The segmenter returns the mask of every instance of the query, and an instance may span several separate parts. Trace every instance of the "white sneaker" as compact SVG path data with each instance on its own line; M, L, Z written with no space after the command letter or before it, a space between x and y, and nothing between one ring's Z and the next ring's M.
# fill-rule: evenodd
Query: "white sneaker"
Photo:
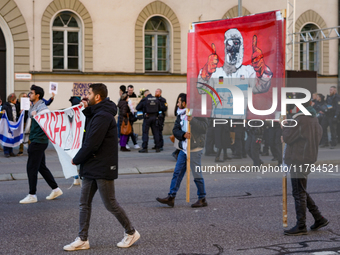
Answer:
M37 201L37 196L35 195L28 194L25 198L19 201L19 203L24 204L32 203L36 203L38 200Z
M127 143L125 147L127 148L125 149L130 149L130 147Z
M59 188L57 188L53 190L52 191L49 196L46 197L47 200L52 200L63 194L62 190Z
M85 241L83 241L78 237L77 237L74 242L73 242L69 244L64 246L63 249L66 251L70 251L81 250L90 249L89 240Z
M126 233L124 233L124 237L121 242L120 242L116 245L121 248L127 248L134 244L140 237L140 235L138 231L136 229L135 232L133 235L129 235Z
M135 146L134 144L134 149L140 149L140 147L137 143Z
M80 185L80 179L78 178L79 179L74 179L73 185Z

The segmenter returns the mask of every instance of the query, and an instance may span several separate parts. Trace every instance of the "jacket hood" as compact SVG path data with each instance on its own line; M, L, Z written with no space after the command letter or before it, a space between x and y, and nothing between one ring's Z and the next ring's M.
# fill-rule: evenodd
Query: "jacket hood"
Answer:
M113 115L114 117L117 113L117 108L116 104L109 99L110 98L106 98L97 104L88 107L83 111L84 115L93 115L101 111L104 111L109 113Z

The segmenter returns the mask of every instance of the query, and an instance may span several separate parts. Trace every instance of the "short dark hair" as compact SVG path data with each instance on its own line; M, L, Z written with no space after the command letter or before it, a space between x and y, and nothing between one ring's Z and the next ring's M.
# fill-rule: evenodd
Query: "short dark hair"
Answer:
M121 84L120 89L123 93L126 92L126 86L124 85L122 85Z
M129 86L128 84L128 88L134 88L134 86L130 84Z
M186 103L187 102L186 98L187 100L186 96L188 95L185 93L180 93L178 97L178 99L181 98L181 102L185 102Z
M89 88L92 88L92 90L95 95L99 94L101 98L102 101L104 99L107 98L108 93L107 86L105 84L101 83L94 83L89 86Z
M36 95L39 95L39 99L43 99L44 95L44 91L42 87L37 86L33 84L30 89L30 90L34 90Z

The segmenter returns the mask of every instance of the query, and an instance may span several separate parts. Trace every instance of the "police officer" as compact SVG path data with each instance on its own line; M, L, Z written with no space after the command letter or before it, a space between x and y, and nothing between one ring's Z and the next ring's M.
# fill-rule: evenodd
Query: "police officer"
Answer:
M322 146L320 147L327 147L328 145L328 140L327 129L328 125L330 127L331 137L331 147L329 148L333 149L337 144L337 123L339 115L340 105L340 97L337 93L337 90L335 86L331 86L333 87L330 87L330 95L327 95L327 97L326 102L328 106L328 110L325 114L324 118L322 120L323 135L322 138Z
M161 96L162 90L159 88L157 88L155 92L155 96L158 101L160 105L161 111L159 112L158 119L159 138L160 144L160 150L163 150L164 142L163 137L163 133L162 135L164 125L165 117L165 113L167 110L168 109L166 100L165 98ZM151 149L156 149L156 143L155 146Z
M140 152L138 153L147 153L148 151L148 141L149 137L148 136L150 126L151 128L155 142L155 146L156 152L160 152L160 146L158 122L158 115L160 110L161 112L161 108L159 102L156 97L152 96L149 90L145 90L144 95L146 96L139 103L136 107L137 110L143 112L144 119L143 122L142 149L138 151Z

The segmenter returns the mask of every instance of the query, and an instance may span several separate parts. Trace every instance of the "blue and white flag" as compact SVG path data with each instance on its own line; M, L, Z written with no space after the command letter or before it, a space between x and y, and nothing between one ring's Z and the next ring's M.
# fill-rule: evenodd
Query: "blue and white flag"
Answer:
M20 116L17 122L9 121L6 113L5 112L0 120L0 142L3 146L8 147L15 147L20 145L23 141L24 117L24 111L23 111Z

